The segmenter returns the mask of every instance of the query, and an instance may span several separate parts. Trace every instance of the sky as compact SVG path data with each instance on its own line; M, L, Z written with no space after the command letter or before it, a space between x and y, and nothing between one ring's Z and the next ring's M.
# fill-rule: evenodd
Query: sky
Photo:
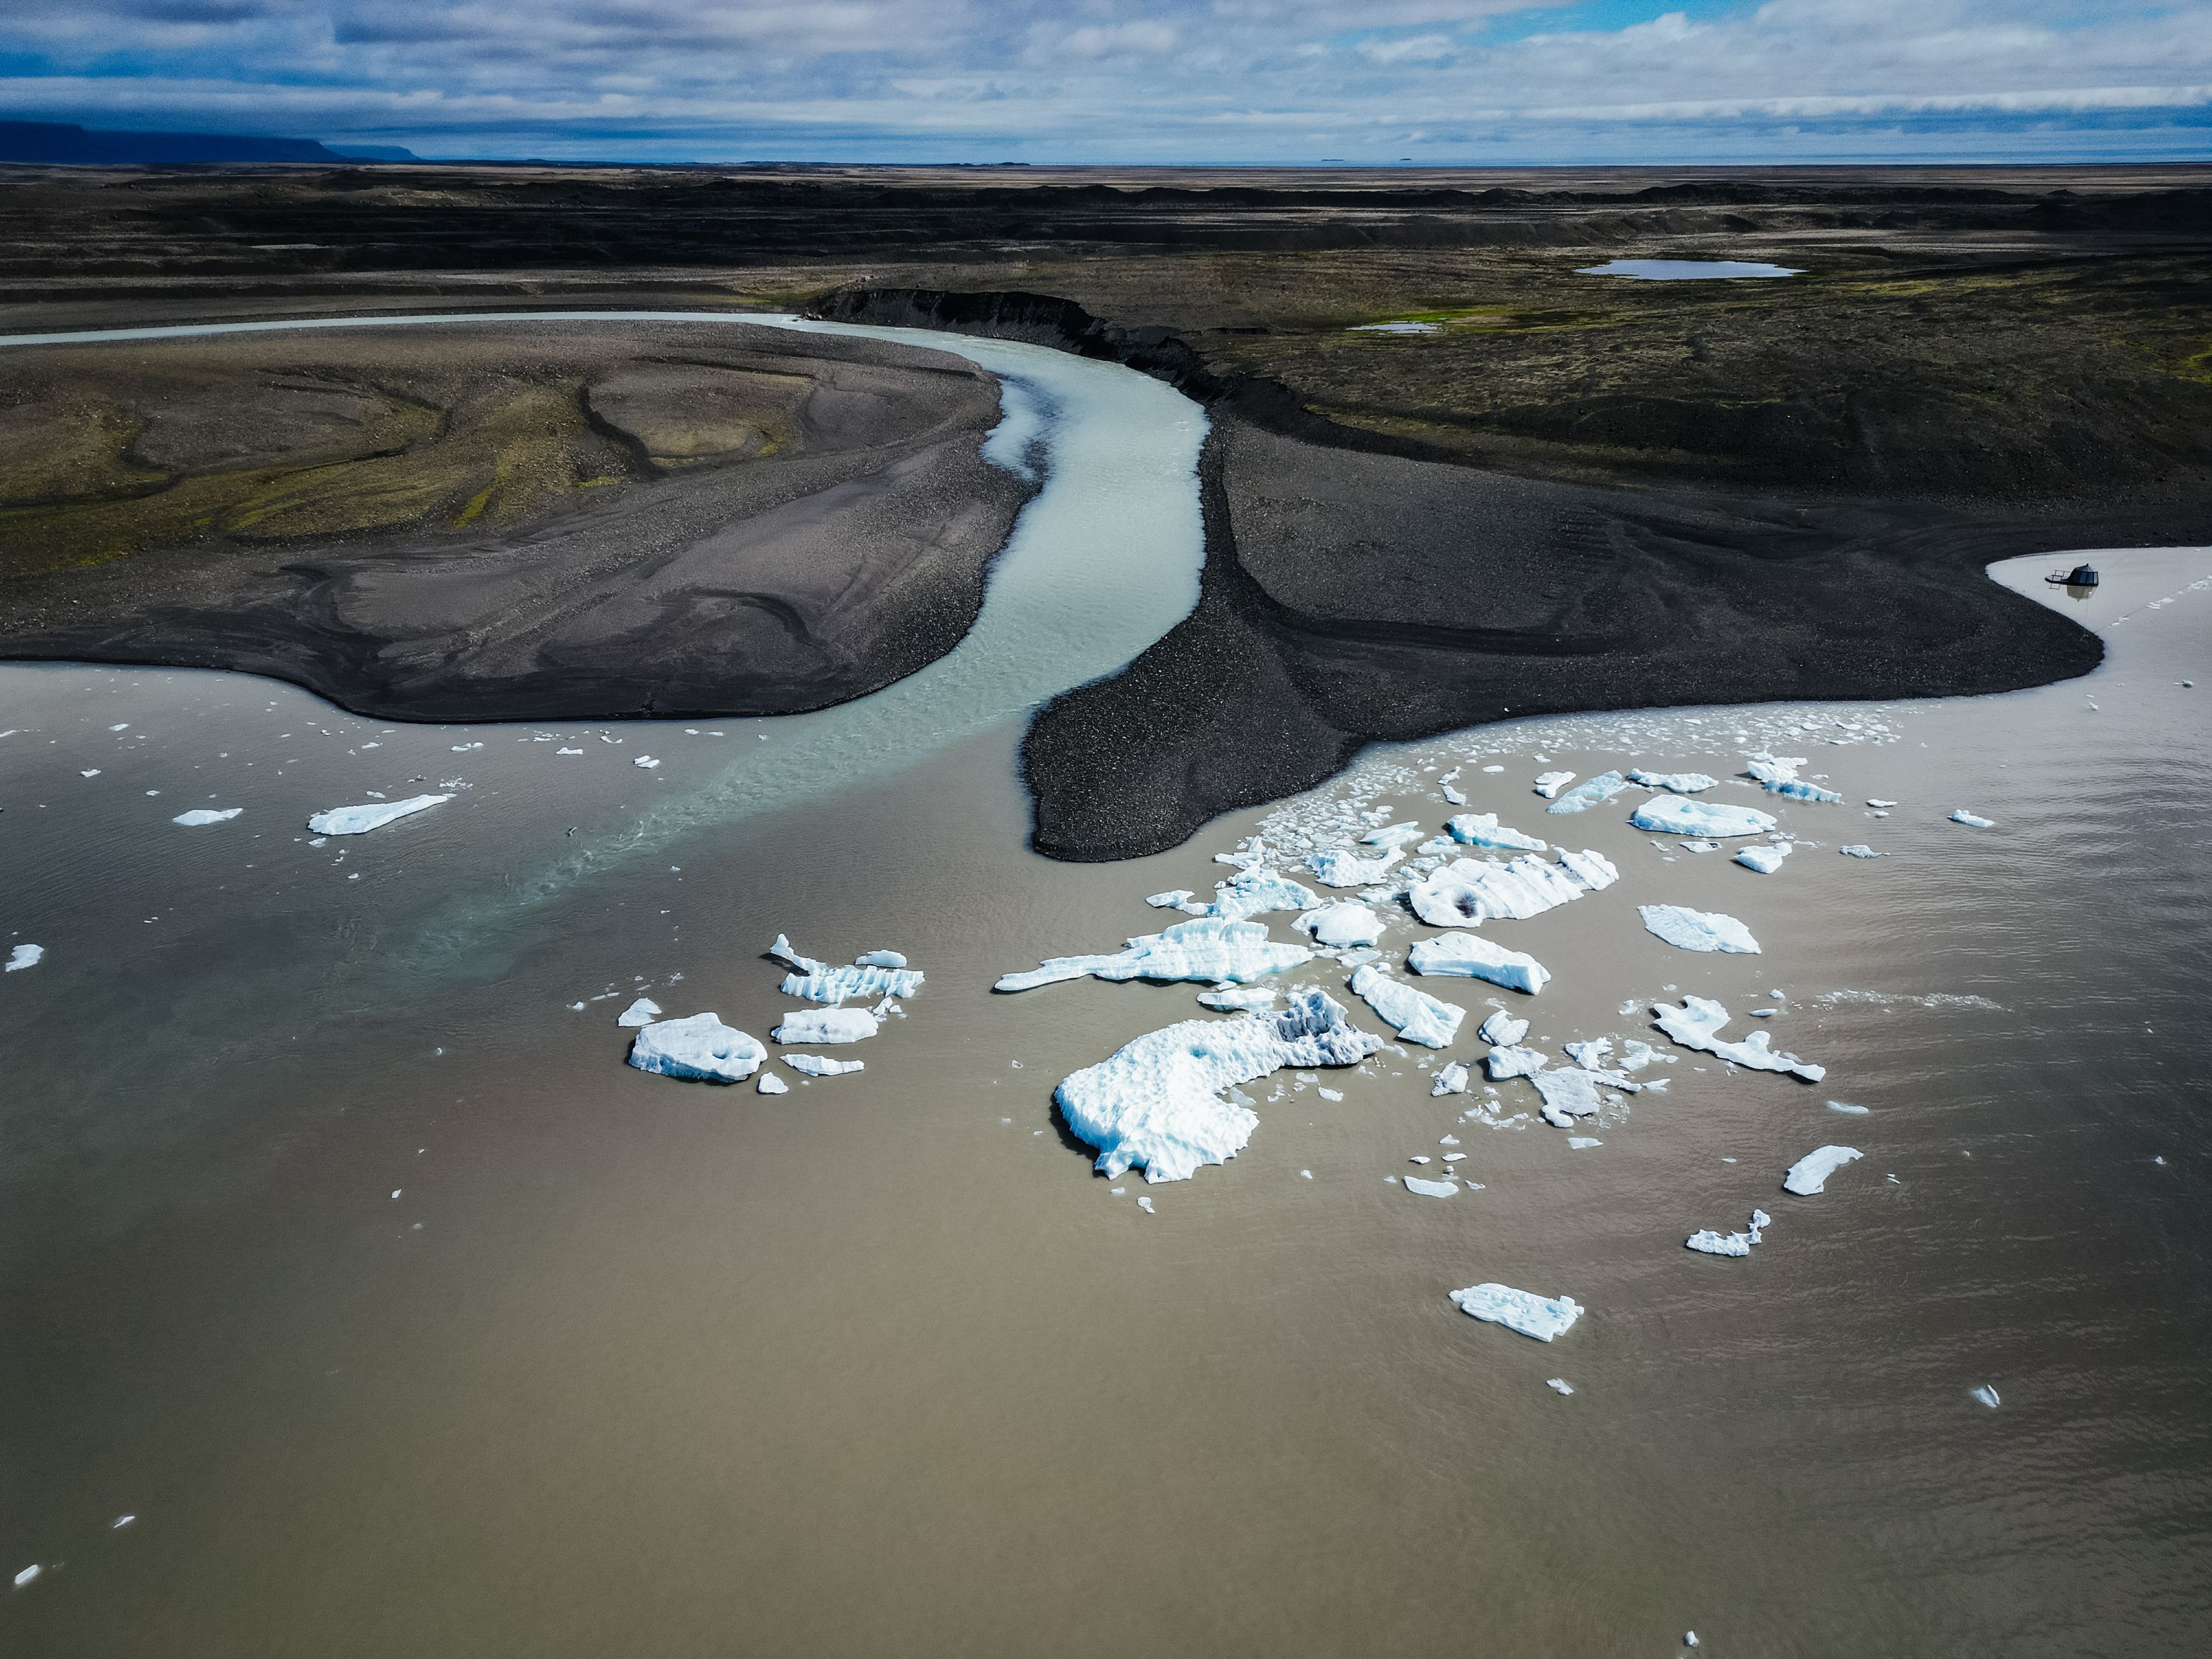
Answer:
M1127 164L1434 164L2212 159L2212 0L0 0L0 112L100 126L259 133L407 146L423 156L683 161L1000 161Z

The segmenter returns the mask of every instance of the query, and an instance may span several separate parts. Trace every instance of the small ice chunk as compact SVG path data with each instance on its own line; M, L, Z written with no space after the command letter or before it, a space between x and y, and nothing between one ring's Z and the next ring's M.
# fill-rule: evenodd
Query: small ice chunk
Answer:
M1445 1198L1454 1195L1460 1190L1452 1181L1433 1181L1409 1176L1403 1178L1402 1185L1409 1192L1423 1196Z
M1454 931L1417 943L1408 953L1407 964L1415 973L1435 976L1453 976L1479 979L1531 994L1539 994L1551 975L1533 957L1503 947L1483 937Z
M1690 951L1759 954L1761 948L1742 922L1724 914L1703 912L1673 905L1645 905L1638 907L1647 931L1671 945Z
M1863 1158L1858 1149L1838 1146L1826 1146L1801 1158L1788 1170L1783 1183L1785 1190L1800 1196L1821 1194L1827 1178L1842 1166Z
M1844 1115L1869 1115L1870 1109L1864 1105L1831 1100L1825 1103L1829 1109Z
M1055 1091L1055 1100L1073 1133L1100 1151L1097 1167L1110 1179L1141 1164L1152 1182L1188 1178L1204 1164L1223 1163L1246 1145L1259 1120L1249 1109L1221 1099L1222 1091L1287 1066L1351 1066L1380 1049L1382 1039L1348 1024L1343 1007L1317 988L1292 992L1284 1013L1185 1021L1137 1037L1107 1060L1068 1076Z
M1450 783L1439 781L1439 792L1448 803L1454 805L1463 805L1468 804L1468 798L1464 793Z
M1884 855L1865 843L1844 845L1838 848L1840 854L1856 859L1869 860Z
M242 806L222 810L194 809L176 816L171 820L173 823L185 827L203 827L234 819L243 812Z
M1719 851L1721 848L1718 842L1705 840L1686 840L1678 843L1683 849L1696 854L1702 854Z
M1422 839L1424 832L1417 822L1407 821L1375 830L1362 837L1362 844L1383 848L1393 848Z
M1550 1064L1550 1057L1539 1050L1513 1044L1495 1047L1486 1058L1486 1074L1494 1082L1521 1077L1533 1077Z
M1360 966L1351 977L1349 987L1407 1041L1433 1048L1443 1048L1454 1040L1466 1013L1464 1008L1439 1000L1395 979L1371 963Z
M1586 1150L1600 1146L1604 1143L1599 1139L1585 1136L1569 1136L1567 1145L1571 1150Z
M865 1062L858 1060L845 1060L818 1055L802 1054L788 1054L780 1057L793 1069L810 1077L821 1078L858 1073L865 1069Z
M1010 994L1088 975L1112 981L1136 979L1247 982L1311 961L1314 952L1304 947L1272 942L1264 924L1207 916L1175 924L1153 935L1131 938L1121 953L1048 959L1036 969L1004 975L995 982L995 990Z
M1741 1232L1724 1236L1708 1228L1689 1236L1685 1246L1692 1251L1720 1256L1741 1257L1750 1255L1751 1243L1747 1235Z
M313 835L342 836L366 833L404 817L422 812L454 798L451 793L424 794L398 801L335 809L313 815L307 821L307 827Z
M1340 1103L1345 1097L1342 1091L1325 1087L1319 1087L1316 1091L1320 1098L1333 1103Z
M639 1028L651 1024L663 1012L659 1006L648 998L640 996L618 1015L617 1023L619 1027Z
M677 1078L733 1083L750 1076L766 1059L765 1047L748 1034L723 1024L714 1012L704 1012L684 1018L664 1021L645 1026L633 1041L628 1063L641 1071Z
M1666 796L1649 799L1639 805L1629 822L1635 827L1657 834L1721 839L1744 837L1771 831L1778 821L1766 812L1746 806Z
M27 943L13 945L7 962L0 971L13 972L27 969L37 965L46 954L43 945Z
M1407 899L1423 921L1438 928L1477 925L1489 919L1526 920L1610 885L1618 879L1618 870L1601 855L1587 850L1578 854L1561 851L1555 863L1527 854L1504 864L1462 859L1411 885Z
M908 958L899 951L877 948L866 952L855 958L854 965L861 968L871 968L891 970L903 970L908 968Z
M1307 861L1316 879L1328 887L1337 888L1366 887L1386 880L1391 868L1406 857L1404 848L1394 845L1381 858L1363 860L1352 850L1343 847L1312 854Z
M1276 1000L1277 994L1273 989L1260 987L1236 987L1201 993L1196 1000L1203 1006L1222 1012L1248 1012L1269 1008Z
M1193 890L1177 889L1148 896L1145 902L1152 908L1178 908L1190 902L1194 896Z
M1868 798L1866 804L1870 808L1886 810L1893 808L1901 804L1899 800L1876 798Z
M658 767L661 763L658 758L642 755L633 758L633 765L644 769L651 769Z
M1839 793L1820 787L1811 782L1793 778L1766 781L1764 785L1766 793L1793 799L1815 803L1842 804L1843 798Z
M1153 1201L1148 1195L1139 1195L1136 1200L1137 1206L1146 1214L1157 1214Z
M1798 769L1808 763L1806 757L1777 757L1765 750L1759 750L1751 756L1745 769L1746 775L1764 784L1792 781L1796 778Z
M757 1092L765 1095L777 1095L789 1092L789 1085L773 1073L763 1071L760 1075L757 1086Z
M81 777L89 779L100 775L101 769L82 769L80 773Z
M1433 1078L1431 1096L1436 1097L1467 1093L1469 1086L1469 1074L1467 1065L1454 1060L1443 1066Z
M1546 811L1551 814L1566 814L1583 811L1608 799L1629 786L1620 771L1610 770L1584 781L1558 798Z
M1567 1296L1550 1299L1492 1281L1451 1291L1449 1298L1464 1312L1479 1320L1496 1323L1522 1334L1547 1342L1565 1333L1586 1310Z
M585 751L579 747L559 747L556 751L557 756L581 756Z
M1992 1386L1984 1383L1969 1391L1971 1398L1987 1407L1996 1408L2002 1404L1999 1394Z
M1321 945L1335 949L1370 945L1379 939L1386 926L1382 917L1366 905L1346 899L1299 916L1293 925L1296 930L1308 934Z
M1707 775L1692 772L1659 774L1632 769L1626 775L1630 781L1644 787L1680 794L1693 794L1716 787L1719 781Z
M1305 911L1316 908L1321 902L1316 892L1295 881L1267 870L1243 870L1232 878L1218 884L1210 915L1221 921L1242 921L1252 915L1272 911Z
M17 1571L14 1576L14 1585L19 1589L24 1587L40 1577L43 1567L39 1564L33 1564Z
M1735 854L1735 862L1761 873L1771 874L1777 871L1793 849L1793 844L1785 841L1742 847Z
M1768 1031L1755 1031L1743 1042L1723 1042L1717 1036L1730 1018L1723 1006L1711 1000L1689 994L1680 1007L1662 1003L1651 1005L1656 1025L1679 1046L1711 1053L1746 1069L1790 1073L1809 1082L1819 1082L1825 1075L1825 1068L1788 1054L1770 1052Z
M1546 842L1500 824L1496 813L1460 814L1448 819L1445 828L1453 839L1463 844L1484 848L1541 853L1549 849Z
M840 1045L860 1042L876 1035L880 1024L877 1017L866 1009L831 1007L787 1012L771 1033L772 1039L780 1044L806 1043Z
M1969 827L1982 828L1995 827L1995 821L1974 813L1965 808L1954 810L1949 815L1950 820Z
M1547 1380L1547 1386L1563 1396L1570 1396L1577 1391L1565 1379L1555 1377Z
M1613 1047L1610 1037L1600 1037L1595 1039L1570 1042L1565 1045L1565 1050L1578 1066L1586 1071L1603 1070Z
M1572 1068L1537 1070L1528 1075L1540 1096L1542 1116L1556 1127L1570 1127L1573 1119L1595 1115L1604 1103L1601 1090L1609 1088L1634 1092L1640 1087L1619 1073Z
M1529 1021L1514 1017L1502 1009L1491 1013L1478 1030L1477 1035L1483 1042L1498 1046L1518 1045L1529 1029Z
M1538 775L1534 783L1534 792L1546 799L1555 799L1560 789L1573 781L1577 775L1571 771L1547 771Z

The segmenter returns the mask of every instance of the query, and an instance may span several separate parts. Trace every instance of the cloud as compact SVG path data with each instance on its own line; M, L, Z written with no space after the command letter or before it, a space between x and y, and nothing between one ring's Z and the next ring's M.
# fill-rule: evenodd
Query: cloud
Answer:
M1413 37L1362 40L1355 49L1361 55L1379 64L1436 62L1453 56L1457 50L1457 42L1450 36L1433 33Z

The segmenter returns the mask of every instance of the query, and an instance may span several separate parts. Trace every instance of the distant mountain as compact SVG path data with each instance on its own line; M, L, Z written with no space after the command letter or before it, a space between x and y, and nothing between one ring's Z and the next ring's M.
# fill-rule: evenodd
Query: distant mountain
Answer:
M330 147L335 155L349 159L398 161L412 161L421 160L412 151L404 147L387 145L343 144Z
M266 162L327 163L346 160L349 155L310 140L207 133L98 131L71 124L0 120L0 163L85 165ZM356 147L350 154L365 159L386 159L380 147ZM404 149L389 159L406 158Z

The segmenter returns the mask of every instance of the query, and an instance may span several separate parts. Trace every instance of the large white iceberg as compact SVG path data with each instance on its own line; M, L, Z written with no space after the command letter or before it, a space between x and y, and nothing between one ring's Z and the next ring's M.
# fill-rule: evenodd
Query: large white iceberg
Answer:
M1562 795L1546 809L1548 814L1579 813L1601 803L1629 787L1620 771L1608 771L1586 780Z
M1800 1060L1793 1054L1769 1051L1769 1032L1757 1030L1745 1042L1723 1042L1717 1035L1730 1018L1724 1006L1711 1000L1690 994L1680 1007L1659 1002L1651 1006L1656 1024L1676 1045L1710 1053L1744 1068L1791 1074L1808 1082L1817 1082L1825 1076L1825 1067Z
M1431 976L1451 976L1479 979L1531 994L1538 994L1551 975L1533 957L1500 946L1483 937L1454 931L1416 944L1407 954L1407 966L1414 972Z
M1343 847L1312 854L1307 861L1317 881L1334 889L1370 886L1386 879L1391 868L1407 856L1403 846L1392 846L1382 857L1362 860L1355 850Z
M1737 851L1733 860L1735 863L1759 872L1771 874L1777 871L1793 849L1793 842L1776 842L1743 847Z
M1443 927L1478 925L1489 919L1528 919L1617 881L1618 870L1600 854L1587 850L1578 854L1560 852L1555 863L1529 854L1503 864L1461 859L1410 885L1407 900L1424 922Z
M781 984L781 994L833 1005L851 998L913 997L923 987L925 974L904 967L905 958L895 952L872 951L850 966L832 965L798 952L781 933L768 954L794 969ZM898 957L895 963L880 959Z
M1638 908L1647 931L1671 945L1692 951L1760 954L1760 946L1742 921L1722 913L1708 913L1674 905L1642 905Z
M706 1012L644 1026L634 1040L628 1063L641 1071L683 1079L733 1083L750 1076L767 1057L764 1047L750 1035L721 1024L716 1013Z
M1547 842L1499 823L1497 813L1471 813L1455 816L1448 820L1445 827L1452 838L1463 844L1492 848L1541 853L1547 850Z
M1465 1015L1464 1008L1442 1001L1395 979L1370 963L1358 968L1349 981L1351 990L1361 998L1407 1041L1433 1048L1443 1048L1454 1040Z
M1210 915L1221 921L1241 921L1251 915L1271 911L1303 911L1315 908L1321 901L1313 890L1271 870L1244 870L1234 878L1218 884Z
M1293 925L1297 930L1312 936L1319 945L1334 948L1358 947L1374 944L1386 927L1383 920L1366 905L1346 899L1299 916Z
M1449 1298L1464 1312L1479 1320L1496 1323L1522 1334L1547 1342L1565 1333L1586 1310L1567 1296L1549 1299L1492 1281L1451 1291Z
M858 1060L844 1060L823 1056L802 1054L789 1054L782 1056L783 1062L793 1069L810 1077L820 1078L860 1073L865 1069L865 1062Z
M877 1016L867 1010L832 1007L787 1012L770 1035L778 1044L810 1043L836 1045L861 1042L877 1034L880 1023Z
M310 831L317 835L340 836L365 833L399 819L429 809L454 798L451 793L425 794L398 801L375 803L331 810L310 816L306 823Z
M1073 1133L1099 1150L1097 1169L1110 1178L1141 1165L1149 1182L1187 1179L1203 1164L1224 1163L1246 1145L1259 1120L1247 1107L1222 1100L1220 1092L1282 1068L1352 1066L1382 1048L1382 1039L1348 1024L1343 1007L1319 989L1294 992L1284 1013L1185 1021L1137 1037L1104 1061L1070 1075L1059 1086L1054 1097Z
M1783 1184L1785 1190L1797 1195L1814 1195L1823 1192L1826 1180L1839 1168L1862 1158L1862 1152L1854 1148L1833 1145L1822 1146L1797 1161L1786 1174Z
M1630 819L1636 828L1659 834L1720 838L1742 837L1765 833L1776 828L1777 820L1767 812L1745 806L1665 796L1645 799Z
M1113 981L1136 979L1246 982L1307 963L1315 954L1305 947L1270 941L1265 924L1207 917L1174 924L1157 934L1131 938L1121 953L1048 959L1036 969L1007 974L996 981L994 989L1006 993L1024 991L1055 981L1090 975Z
M1688 772L1663 774L1653 773L1638 769L1629 770L1627 776L1630 781L1644 787L1680 794L1698 793L1717 787L1719 780L1700 773Z
M184 827L203 827L234 819L242 813L243 808L234 807L222 810L205 809L194 809L175 816L171 822Z

